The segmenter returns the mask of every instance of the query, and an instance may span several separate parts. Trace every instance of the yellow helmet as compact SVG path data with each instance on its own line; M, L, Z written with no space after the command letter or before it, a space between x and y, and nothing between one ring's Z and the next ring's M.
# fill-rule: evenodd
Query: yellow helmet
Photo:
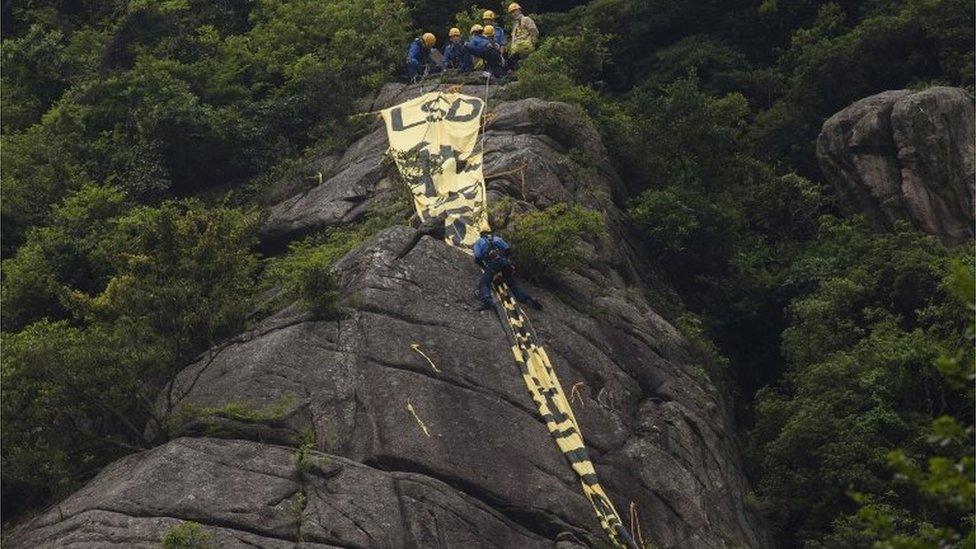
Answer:
M475 23L470 29L470 33L473 34L480 33L482 32L484 27L480 24Z
M514 11L521 10L521 6L517 3L513 2L508 5L507 10L509 14L513 13Z
M495 13L491 10L485 10L483 14L483 19L486 20L494 20L495 18Z
M483 28L483 35L486 37L494 37L494 26L492 25L485 25Z
M434 34L428 32L423 34L422 39L424 44L428 47L432 47L436 42L436 38Z
M449 37L460 36L461 36L461 32L459 28L451 28L449 31Z

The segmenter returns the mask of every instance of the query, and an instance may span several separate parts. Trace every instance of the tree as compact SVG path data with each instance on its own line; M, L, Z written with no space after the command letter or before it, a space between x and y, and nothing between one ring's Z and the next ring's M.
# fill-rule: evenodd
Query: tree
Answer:
M23 296L4 296L26 308L30 324L16 332L3 332L2 374L4 510L14 513L74 487L113 458L158 441L148 437L165 437L165 426L177 400L171 380L189 362L222 339L239 331L251 302L258 258L251 251L257 219L256 214L229 208L207 209L195 200L139 208L101 220L105 228L102 233L86 238L56 240L61 255L35 262L34 251L51 244L50 231L36 230L5 271L41 278L43 299L57 302L59 320L29 317L38 313ZM85 189L67 199L59 209L59 230L71 232L100 217L91 210L105 207L104 202L86 200L110 189ZM71 264L97 266L102 275L73 279L56 270ZM4 288L9 294L26 291L24 283Z
M781 336L788 369L780 386L763 389L757 396L751 455L761 469L758 489L786 544L829 539L833 523L857 510L847 493L855 489L874 499L895 489L887 469L889 452L903 446L917 452L918 439L941 409L964 410L933 365L936 358L955 348L954 338L964 321L957 308L952 307L943 281L948 271L949 253L930 237L923 237L903 225L893 234L872 234L865 224L826 218L821 221L821 239L797 260L791 272L797 283L812 288L791 301L790 324Z

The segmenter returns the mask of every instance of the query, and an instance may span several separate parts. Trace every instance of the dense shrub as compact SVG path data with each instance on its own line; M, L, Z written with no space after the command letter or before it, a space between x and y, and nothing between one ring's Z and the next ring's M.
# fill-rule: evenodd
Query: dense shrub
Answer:
M811 290L791 301L790 323L781 340L788 365L781 387L763 389L757 396L752 456L761 469L759 491L783 539L789 544L826 535L836 519L857 510L847 491L856 490L872 498L887 498L893 487L887 465L889 453L899 447L919 452L919 437L938 414L967 415L966 400L949 386L934 366L937 357L954 353L965 317L947 296L944 281L948 274L948 252L936 242L903 226L894 234L872 234L864 225L827 218L821 221L821 239L795 262L790 276Z
M573 205L558 204L545 209L532 212L516 218L511 228L504 232L514 249L514 255L519 272L531 279L538 279L555 276L579 263L585 257L579 242L584 239L599 238L605 229L602 215L597 212Z
M385 200L381 200L368 212L364 221L352 226L332 228L291 243L286 253L270 260L264 276L264 285L269 286L280 286L282 293L276 303L298 300L305 308L322 318L331 318L341 314L339 289L333 273L334 264L347 253L359 246L378 231L405 220L404 213L412 208L404 202L409 198L404 192L394 192Z
M577 34L566 36L558 36L545 40L540 47L526 58L518 70L518 82L514 93L521 97L538 97L553 100L575 103L594 113L598 110L600 105L599 96L590 83L596 80L601 73L608 58L607 36L584 28Z
M35 113L51 103L52 108L28 123L16 123L25 130L4 135L3 152L4 233L7 252L25 236L26 228L43 221L48 206L87 182L107 183L125 190L131 198L146 201L158 200L171 190L183 195L207 187L239 183L266 170L284 157L297 155L310 144L325 139L341 139L356 98L385 81L399 66L408 35L405 6L398 1L352 0L333 2L266 0L229 6L183 0L174 2L134 2L123 8L120 21L102 20L95 28L110 30L84 39L102 47L98 68L87 58L76 60L60 87L18 79L20 85L44 89L51 97L22 93L13 88L5 109ZM4 41L4 53L20 60L21 42L41 40L31 26L22 36ZM81 41L86 28L48 31L70 33L61 42ZM38 63L33 57L19 61L13 70L28 73L32 63ZM40 102L18 105L21 95Z
M90 186L68 197L55 211L56 225L33 230L26 243L11 260L4 261L3 304L5 308L2 365L3 510L12 514L73 488L114 458L154 441L145 439L148 433L159 433L174 405L172 394L164 390L157 408L157 395L181 368L218 340L240 330L252 297L257 258L252 252L256 215L231 208L206 209L198 201L167 202L158 207L141 207L119 214L122 196L110 189Z
M287 253L272 260L266 275L268 282L280 284L285 294L289 298L298 300L310 311L322 318L332 318L340 313L338 286L332 271L335 262L354 247L355 243L340 231L333 231L321 236L312 236L290 244Z
M212 540L212 535L201 525L195 522L189 521L184 521L170 529L162 541L162 547L165 549L213 549L215 546Z
M0 283L0 318L4 331L14 331L39 318L60 319L69 316L60 299L63 287L92 292L104 287L112 270L112 252L108 240L115 229L116 220L123 214L127 206L124 193L110 187L90 185L71 194L61 203L52 208L52 225L34 229L25 244L20 247L15 257L2 261L4 277Z
M630 214L647 236L653 249L666 258L674 258L680 254L689 253L704 255L723 244L727 245L728 237L723 233L728 224L729 219L700 193L677 186L661 190L650 189L641 194L631 203Z

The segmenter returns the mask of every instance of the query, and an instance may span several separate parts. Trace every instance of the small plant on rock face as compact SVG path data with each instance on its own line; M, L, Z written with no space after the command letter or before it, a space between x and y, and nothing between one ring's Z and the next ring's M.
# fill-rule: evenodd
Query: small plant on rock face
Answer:
M283 395L270 405L258 408L239 401L232 401L219 406L209 407L201 407L185 404L181 404L170 418L168 428L171 437L178 436L187 423L199 422L205 427L207 436L218 437L227 432L227 426L222 420L245 424L268 423L279 422L285 418L295 399L295 395L289 392ZM230 434L235 431L231 427Z
M512 227L505 235L511 241L519 270L527 277L534 280L555 276L579 263L583 258L583 251L578 242L586 236L601 235L605 229L605 222L600 213L575 205L557 204L545 209L530 213L517 218Z
M295 450L293 458L296 468L302 473L306 472L311 468L314 457L312 453L315 449L315 433L310 429L305 429L300 432L297 438L298 446Z
M162 547L165 549L215 549L216 545L213 543L212 536L203 526L195 522L189 521L185 521L173 527L162 540Z
M321 318L330 319L340 317L343 312L339 302L340 291L333 269L337 261L382 229L392 226L403 221L405 212L409 210L404 193L390 193L388 200L377 200L361 223L346 227L331 228L325 232L313 235L291 244L287 253L270 261L264 278L267 284L280 284L284 290L284 297L298 300L308 309Z

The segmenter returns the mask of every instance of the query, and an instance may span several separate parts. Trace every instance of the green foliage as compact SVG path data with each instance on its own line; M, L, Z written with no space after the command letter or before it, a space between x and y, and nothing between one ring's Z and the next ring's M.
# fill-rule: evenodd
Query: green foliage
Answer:
M350 251L356 248L381 229L391 226L402 220L405 207L402 199L406 198L404 194L397 192L387 202L382 202L370 212L362 223L347 227L336 227L291 243L287 253L270 260L264 276L266 285L279 285L284 289L280 299L299 300L303 306L321 318L335 318L341 315L340 296L338 285L333 273L334 264Z
M4 507L14 504L25 507L41 504L50 496L62 496L75 487L78 479L89 477L108 461L126 452L131 442L142 436L136 415L132 415L128 382L133 378L124 362L137 358L119 348L118 337L102 328L84 330L72 327L63 321L54 323L42 320L15 334L4 333L2 342L4 350L0 359L0 379L2 383L2 433L4 466L0 472L4 486Z
M160 410L153 401L179 370L217 340L239 331L250 303L257 261L251 249L257 218L254 213L227 208L206 209L196 200L164 203L158 207L139 207L122 213L123 195L107 187L85 187L54 208L55 225L32 230L27 242L13 258L4 262L3 299L4 317L2 377L4 507L33 505L71 488L117 456L151 442L145 439L147 422L159 429L173 410L172 393L165 391Z
M655 51L653 55L656 59L655 69L642 84L643 87L662 87L685 78L691 74L696 75L707 91L720 95L739 90L751 92L760 83L756 80L760 77L752 70L750 62L744 54L727 43L707 35L692 35L681 39L673 44Z
M208 407L198 407L184 404L180 404L170 420L170 424L198 421L206 426L207 436L218 436L222 433L219 420L224 419L236 422L250 424L282 421L294 402L295 396L291 393L287 393L276 401L267 406L260 408L250 406L242 402L232 401L220 406Z
M274 403L264 408L252 408L238 402L232 402L219 407L202 409L202 414L207 415L216 416L238 421L249 422L253 422L274 421L282 419L294 400L294 394L288 393Z
M739 159L748 107L745 97L735 93L717 98L702 91L695 76L673 81L659 91L652 88L639 88L632 93L623 109L623 114L610 129L614 135L611 139L619 155L617 159L635 187L674 185L709 190L731 186L739 178L743 162Z
M518 81L515 93L520 97L536 97L578 104L594 114L600 107L600 97L589 83L596 81L603 70L609 54L606 44L609 38L605 35L583 28L580 32L566 36L557 36L544 40L538 48L524 60L518 70Z
M286 254L272 259L267 274L269 280L281 283L287 296L301 301L304 306L318 316L324 318L334 318L340 314L339 291L332 269L336 261L357 245L344 231L331 231L323 235L316 235L291 243Z
M957 415L941 414L933 419L926 435L927 445L917 451L897 449L886 454L888 465L895 473L894 479L898 497L891 497L890 493L873 499L861 493L853 494L860 507L850 522L861 536L874 541L874 547L881 549L907 549L956 546L969 548L976 540L972 501L976 498L976 465L974 461L974 429L971 411L974 403L974 381L976 377L976 358L973 354L975 298L974 283L976 279L971 268L956 261L947 286L958 300L966 305L968 321L964 342L955 353L940 356L935 365L953 392L963 395L964 406L954 411Z
M685 312L676 319L675 325L691 346L692 355L704 373L704 382L715 382L722 390L729 391L733 389L730 382L729 361L719 350L714 343L707 338L703 319L691 313Z
M98 43L103 38L96 29L86 29L68 34L62 30L35 23L29 26L24 33L16 37L3 40L0 50L5 69L0 77L0 97L4 106L3 129L5 133L24 128L37 121L70 85L80 80L85 72L92 70L96 64Z
M585 257L580 244L580 240L599 238L605 230L604 219L599 213L575 205L557 204L546 209L532 212L516 218L510 230L505 231L505 236L514 248L514 255L520 272L533 280L555 276L579 263Z
M837 522L831 534L831 524L856 510L847 490L858 490L868 502L899 490L885 471L890 461L907 473L908 464L891 451L902 446L918 452L918 437L942 408L962 413L965 407L932 365L937 357L955 348L954 338L964 321L956 307L951 306L943 282L948 270L948 252L931 238L923 237L903 226L892 234L873 234L862 224L823 218L819 241L797 260L790 273L795 283L812 289L792 301L790 325L781 336L789 367L780 388L765 388L757 394L752 456L762 470L758 490L783 539L791 544L804 540L835 540L842 534L843 521ZM925 506L913 507L915 521L928 520Z
M296 469L303 473L307 473L313 470L324 456L315 455L314 433L302 433L300 442L293 455L293 459Z
M17 86L5 87L5 108L32 123L15 122L23 131L3 135L5 246L18 244L29 226L43 222L47 207L86 182L100 182L124 189L131 198L143 201L159 200L168 189L182 192L242 182L319 140L343 138L356 98L385 81L399 66L408 35L406 9L400 1L358 0L323 3L310 0L269 0L231 5L200 2L132 3L121 10L121 19L68 31L33 26L3 43L6 73L17 79ZM66 68L51 71L61 85L18 78L50 55L71 56ZM97 67L90 53L101 46ZM74 54L73 43L86 54ZM48 95L33 93L39 87Z
M213 549L215 546L211 534L201 525L195 522L189 521L183 521L169 530L161 542L164 549Z
M68 314L61 300L67 287L89 291L104 287L112 270L111 265L116 250L112 250L108 240L115 229L117 220L127 206L124 194L110 187L93 185L85 187L70 195L60 204L52 208L52 222L50 226L34 229L15 257L2 261L4 277L0 283L0 318L5 331L17 330L34 320L43 317L54 319L66 318Z
M647 190L631 203L630 214L643 228L655 248L662 252L676 254L684 252L696 237L701 239L702 225L708 222L709 214L709 205L700 194L684 191L679 188L671 188L663 190Z
M77 316L89 321L121 324L129 333L140 333L143 343L151 333L169 358L178 363L185 362L218 339L238 332L249 305L257 261L251 250L257 225L257 212L226 208L207 209L199 201L187 200L179 202L166 202L158 207L138 207L116 220L117 227L109 242L114 251L116 273L99 293L94 295L78 290L70 292L70 307Z

